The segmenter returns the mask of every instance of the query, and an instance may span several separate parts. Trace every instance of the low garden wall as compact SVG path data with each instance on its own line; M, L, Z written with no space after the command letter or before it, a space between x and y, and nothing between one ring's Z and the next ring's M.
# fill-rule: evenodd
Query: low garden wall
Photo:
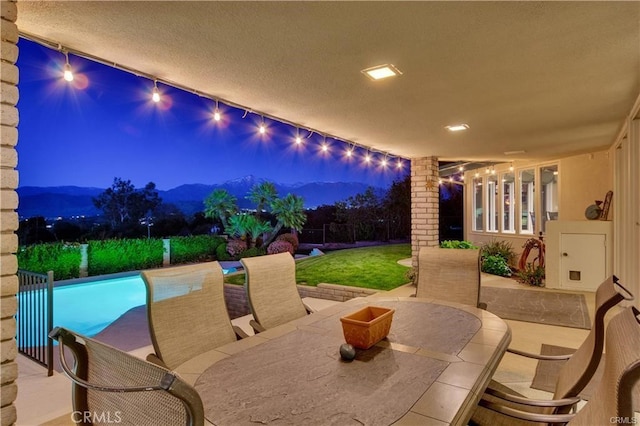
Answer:
M376 293L376 290L325 283L319 283L317 287L298 285L297 287L301 297L311 297L330 300L343 302L356 297L366 297ZM230 318L233 319L250 314L248 303L244 286L229 284L224 284L225 299Z

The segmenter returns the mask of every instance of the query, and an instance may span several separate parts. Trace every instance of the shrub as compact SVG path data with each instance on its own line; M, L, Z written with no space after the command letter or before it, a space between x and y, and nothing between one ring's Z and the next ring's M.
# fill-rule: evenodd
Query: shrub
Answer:
M512 244L506 241L499 241L494 239L491 242L483 244L481 248L481 256L484 258L491 256L498 256L505 260L508 265L514 265L516 254L513 248Z
M231 257L227 251L227 242L223 241L219 246L218 245L215 252L216 256L217 261L224 261L231 260Z
M246 242L238 239L233 239L228 242L226 248L227 253L232 257L236 257L242 253L243 251L247 250L247 246Z
M441 242L440 246L441 248L454 249L476 249L479 247L477 247L472 243L467 241L449 240L445 240Z
M81 258L80 246L77 244L53 243L38 244L20 248L17 254L18 266L21 269L37 273L45 274L51 269L54 273L54 280L61 280L75 278L79 277L79 269Z
M417 281L418 275L417 268L413 267L406 271L405 276L408 281L409 282L415 285L417 285Z
M98 275L120 272L156 268L162 266L163 260L163 242L159 239L124 239L117 240L90 241L88 251L89 276Z
M290 233L280 234L276 239L276 241L286 241L290 243L293 247L294 252L298 250L299 245L299 241L297 235Z
M217 248L224 243L224 239L217 236L201 235L196 236L180 237L173 237L170 239L171 251L171 264L187 263L200 261L209 260L215 256L217 252Z
M292 256L295 252L292 244L287 241L279 240L280 241L275 241L270 244L267 249L267 254L276 254L285 252L289 252Z
M266 250L263 248L256 247L252 247L252 248L246 250L242 252L239 256L239 258L253 257L260 256L266 254Z
M544 286L545 270L544 268L538 265L535 266L531 263L527 263L524 269L517 273L518 280L523 283L531 285L540 287Z
M500 256L496 255L490 255L482 258L482 271L490 274L507 277L511 276L512 272L505 259Z

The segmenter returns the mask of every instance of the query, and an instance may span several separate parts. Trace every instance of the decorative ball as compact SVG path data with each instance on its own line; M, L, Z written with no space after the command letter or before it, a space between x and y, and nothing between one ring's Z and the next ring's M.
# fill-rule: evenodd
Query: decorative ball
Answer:
M350 361L354 359L356 355L356 351L354 347L350 344L345 343L340 346L340 354L342 359L345 360Z

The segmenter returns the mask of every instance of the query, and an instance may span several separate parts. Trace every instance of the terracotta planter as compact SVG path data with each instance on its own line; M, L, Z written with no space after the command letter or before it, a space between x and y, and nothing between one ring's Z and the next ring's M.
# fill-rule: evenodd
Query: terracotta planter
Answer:
M342 323L343 331L346 342L359 349L367 349L383 339L388 335L391 326L394 310L389 308L373 306L368 306L359 310L340 319Z

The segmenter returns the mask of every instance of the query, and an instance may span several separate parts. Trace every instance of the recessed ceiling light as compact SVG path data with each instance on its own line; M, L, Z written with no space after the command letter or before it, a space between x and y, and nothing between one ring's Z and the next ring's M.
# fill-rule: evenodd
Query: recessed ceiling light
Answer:
M378 80L399 75L403 73L392 64L385 64L365 69L361 71L363 73L373 80Z
M445 126L446 129L453 132L462 131L470 128L469 127L467 124L455 124L457 125L453 125Z

